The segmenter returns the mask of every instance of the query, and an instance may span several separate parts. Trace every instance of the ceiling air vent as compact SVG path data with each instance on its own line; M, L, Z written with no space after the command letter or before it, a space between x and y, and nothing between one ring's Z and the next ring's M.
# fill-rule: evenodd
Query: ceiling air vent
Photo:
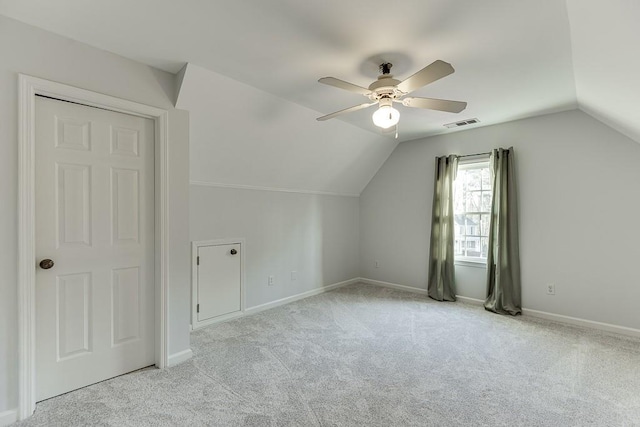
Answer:
M470 118L472 119L468 119L451 123L443 125L446 127L449 128L455 128L468 125L475 124L480 122L479 119L475 118Z

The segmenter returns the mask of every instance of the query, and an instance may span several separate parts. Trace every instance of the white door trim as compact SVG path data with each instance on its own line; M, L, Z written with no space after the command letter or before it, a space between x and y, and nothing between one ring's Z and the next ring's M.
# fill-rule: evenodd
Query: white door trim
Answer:
M202 327L227 320L244 315L245 309L245 257L246 247L244 238L226 238L220 239L201 241L192 241L192 269L191 292L192 296L191 319L191 329L195 330ZM198 320L196 308L198 301L197 287L198 285L197 256L199 247L208 246L225 245L228 244L240 244L240 260L241 264L240 283L240 290L241 298L240 311L216 317L202 321Z
M41 95L118 112L149 118L155 121L155 230L156 234L155 257L155 365L160 368L167 366L168 352L168 329L167 324L168 302L167 298L168 270L168 111L35 77L19 74L19 136L18 243L18 315L19 319L18 418L25 419L35 411L35 353L36 349L35 332L35 129L35 96Z

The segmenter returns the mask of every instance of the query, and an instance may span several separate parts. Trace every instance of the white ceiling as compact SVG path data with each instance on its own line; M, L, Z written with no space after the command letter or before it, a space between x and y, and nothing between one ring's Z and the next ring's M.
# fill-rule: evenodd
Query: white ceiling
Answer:
M617 0L613 1L591 0L567 0L573 45L573 58L579 108L640 143L640 56L637 51L640 40L640 26L637 21L640 16L640 2L636 0Z
M83 0L0 0L0 13L13 18L174 73L190 62L316 111L318 116L363 102L364 97L317 83L318 78L331 75L366 87L377 77L377 64L383 60L395 63L392 71L397 78L405 78L437 59L450 62L457 72L419 91L414 95L468 101L468 108L460 115L401 107L400 141L447 131L442 124L476 116L486 125L575 107L576 99L572 65L570 34L565 0L487 0L481 1L413 0L398 1L378 0L269 0L222 1L128 0L91 1ZM371 121L372 108L351 114L339 119L372 132L377 132Z

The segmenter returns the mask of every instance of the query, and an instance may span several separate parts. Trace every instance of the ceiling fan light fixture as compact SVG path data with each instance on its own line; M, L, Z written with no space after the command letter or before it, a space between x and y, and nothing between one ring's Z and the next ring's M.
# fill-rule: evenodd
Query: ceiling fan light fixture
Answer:
M372 116L373 123L377 126L383 129L387 129L395 125L399 122L400 115L399 111L392 107L392 103L391 99L381 99L379 109L374 112Z

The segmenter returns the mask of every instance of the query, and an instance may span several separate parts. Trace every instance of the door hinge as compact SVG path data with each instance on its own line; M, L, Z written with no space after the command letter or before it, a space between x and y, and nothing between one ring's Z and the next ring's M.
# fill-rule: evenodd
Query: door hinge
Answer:
M201 264L200 263L200 258L201 257L197 256L197 265Z
M199 313L199 304L197 304L197 313Z

